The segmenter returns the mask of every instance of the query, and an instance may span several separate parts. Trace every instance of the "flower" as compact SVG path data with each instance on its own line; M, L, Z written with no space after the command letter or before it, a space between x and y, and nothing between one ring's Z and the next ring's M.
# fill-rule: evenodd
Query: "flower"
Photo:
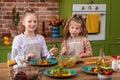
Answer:
M64 25L65 21L65 19L59 19L55 18L55 19L49 21L48 23L49 25L59 27L60 25Z

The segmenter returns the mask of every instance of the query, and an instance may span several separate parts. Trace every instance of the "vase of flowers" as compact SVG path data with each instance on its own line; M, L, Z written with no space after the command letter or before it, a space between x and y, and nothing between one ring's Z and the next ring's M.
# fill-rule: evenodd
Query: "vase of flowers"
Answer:
M60 28L54 25L52 27L52 38L59 38L60 36Z
M49 23L48 24L51 25L52 27L51 27L51 30L52 30L52 38L59 38L62 31L61 31L61 27L63 26L65 21L64 19L54 19L49 21ZM60 31L61 31L61 32Z

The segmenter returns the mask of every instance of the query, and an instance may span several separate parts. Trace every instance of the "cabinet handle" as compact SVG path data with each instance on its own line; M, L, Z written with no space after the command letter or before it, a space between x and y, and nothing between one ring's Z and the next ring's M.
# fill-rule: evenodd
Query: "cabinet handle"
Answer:
M120 40L119 42L116 43L120 44Z
M118 40L120 40L120 37L118 37Z

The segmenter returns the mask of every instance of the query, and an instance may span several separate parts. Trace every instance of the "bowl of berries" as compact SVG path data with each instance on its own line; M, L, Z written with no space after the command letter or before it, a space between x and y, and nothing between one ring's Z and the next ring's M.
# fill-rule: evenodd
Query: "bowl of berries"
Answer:
M98 76L99 80L111 80L112 79L113 69L112 71L111 67L109 67L103 66L105 67L101 66L98 68Z
M21 67L17 68L13 69L13 67L10 71L11 77L12 80L41 80L42 78L43 68L35 67Z

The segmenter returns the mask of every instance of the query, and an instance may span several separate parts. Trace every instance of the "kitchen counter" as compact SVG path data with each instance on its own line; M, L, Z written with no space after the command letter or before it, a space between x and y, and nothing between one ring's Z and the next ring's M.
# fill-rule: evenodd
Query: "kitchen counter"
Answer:
M46 37L45 38L46 43L51 43L58 42L62 42L63 41L63 37L58 38ZM13 39L14 38L10 38L10 42L12 43ZM0 38L0 41L3 41L3 38Z
M82 71L81 67L85 65L89 65L87 64L81 63L77 63L72 69L76 70L77 71L77 75L76 75L72 77L66 78L61 79L63 78L61 78L57 79L59 78L55 78L49 77L44 74L43 75L42 80L98 80L98 79L97 75L89 74L85 72ZM10 80L11 79L10 76L10 71L6 64L7 63L0 63L0 80ZM112 80L120 80L120 76L118 75L120 75L120 71L116 71L118 72L114 72L112 76ZM46 67L44 68L48 68L50 67Z
M46 37L45 39L46 43L51 43L58 42L62 42L63 41L63 37L57 38Z

